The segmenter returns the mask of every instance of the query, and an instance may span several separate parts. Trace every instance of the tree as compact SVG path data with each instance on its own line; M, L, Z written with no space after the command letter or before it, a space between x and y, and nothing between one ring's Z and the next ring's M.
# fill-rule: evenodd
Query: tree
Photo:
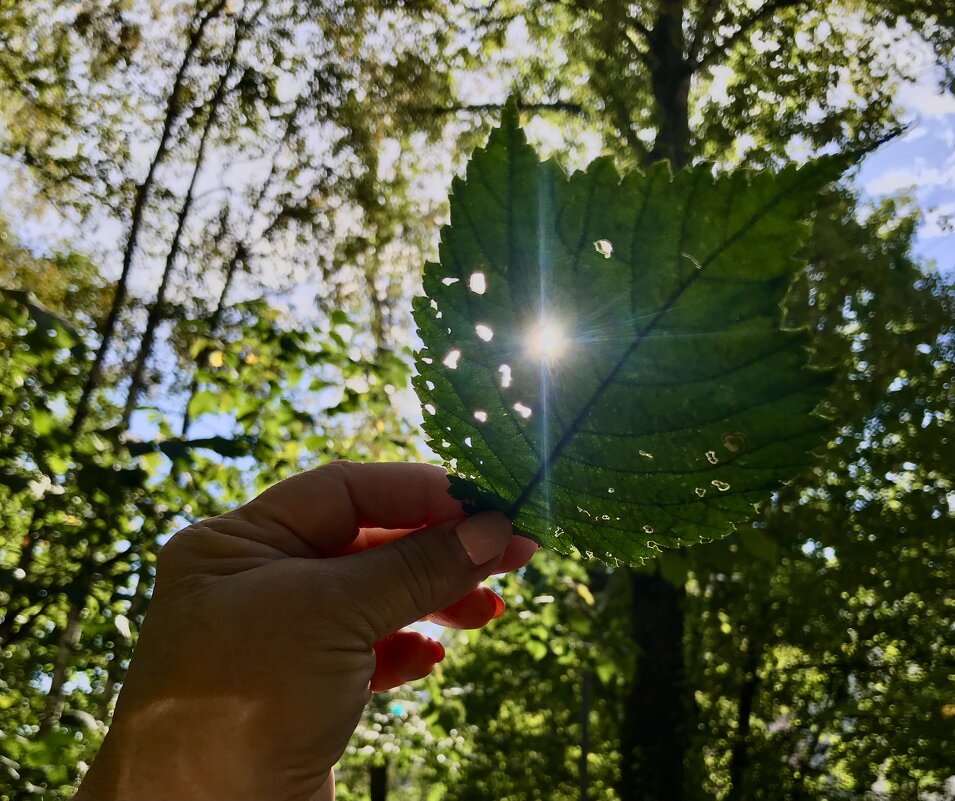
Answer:
M899 110L894 99L899 86L913 77L902 63L893 63L891 43L914 33L932 47L941 65L949 67L952 53L952 11L941 3L906 4L766 2L758 6L715 2L661 2L636 5L608 2L592 7L570 4L532 3L498 15L501 26L523 22L531 32L533 58L518 66L526 98L590 109L607 147L626 166L668 157L675 168L699 157L752 166L787 160L797 144L809 150L876 140L897 124ZM914 267L875 269L873 250L904 252L912 235L909 223L894 229L895 243L884 244L885 211L860 232L844 210L833 218L820 217L811 249L813 282L801 319L824 313L831 327L819 322L817 348L853 382L865 380L874 391L833 396L847 425L863 429L875 424L880 394L917 367L927 385L938 368L945 375L951 358L943 345L950 330L950 291ZM704 588L700 607L687 597L681 580L674 587L661 572L632 574L634 635L637 658L622 728L621 798L694 798L693 788L705 786L702 775L720 766L695 740L702 688L687 662L687 646L699 637L701 606L713 604L713 581L728 582L726 549L741 547L733 542L691 553L691 586ZM728 759L729 776L710 791L738 798L757 791L746 749L760 682L760 658L743 647L731 676L747 677L738 693L735 741L721 751L711 745L705 749ZM883 349L859 377L849 353L877 335L856 325L852 305L863 297L873 316L885 314L888 330L912 330L935 355L931 366L924 365L920 352L879 336ZM852 482L855 458L833 446L819 474L797 483L794 497L818 495L814 485L824 473ZM796 518L776 515L788 528L770 533L797 551L792 570L803 570L798 549L808 541L805 529L796 527ZM935 467L924 467L919 486L931 486L928 521L944 514L944 487L934 483ZM843 770L811 753L802 760L829 779ZM838 531L846 521L830 503L818 525ZM862 539L880 540L872 514ZM859 564L872 571L876 553L859 553ZM705 624L733 628L732 619L717 616ZM862 703L860 695L849 692L842 701L849 706ZM800 792L822 792L799 779ZM822 298L839 298L840 303L820 308ZM864 680L849 671L845 686ZM928 394L945 393L945 378ZM851 445L860 450L868 440L860 435ZM763 575L766 567L757 561L749 569ZM722 92L712 92L717 79L726 83ZM933 311L913 313L912 308L924 304ZM799 756L792 773L803 775ZM559 69L546 60L557 53ZM937 529L933 549L945 535ZM926 400L911 398L917 409ZM929 465L938 458L928 450Z
M423 186L426 167L444 175L481 134L479 121L498 104L462 75L488 74L501 97L512 78L526 110L566 129L565 152L578 158L588 132L627 169L665 156L676 166L703 158L751 168L815 149L875 141L898 122L897 92L912 76L891 58L894 42L913 35L950 66L955 24L949 2L659 0L643 3L383 4L190 0L157 6L142 0L73 4L30 0L0 4L0 146L40 202L55 205L75 231L64 256L45 260L15 245L3 251L2 350L4 424L0 437L4 531L0 547L4 695L2 755L18 798L41 786L64 795L80 761L92 753L148 597L155 549L188 518L214 512L295 467L340 454L375 458L400 453L414 437L391 403L403 380L404 308L442 208ZM546 558L529 604L512 599L538 634L501 621L500 640L446 673L484 693L448 693L435 711L455 732L452 750L508 749L518 733L563 777L558 792L570 798L587 775L592 795L653 798L862 797L875 775L903 799L937 786L945 766L947 703L937 691L952 656L943 639L952 614L943 594L952 556L945 548L951 357L951 288L910 262L912 220L887 207L858 224L856 200L840 194L816 214L807 278L789 305L793 319L812 322L818 358L836 366L841 381L832 406L841 428L814 472L780 494L756 527L727 542L663 557L649 572L617 575L560 564L573 589ZM439 780L463 797L469 773L493 792L547 791L539 772L514 759L518 788L490 759L477 758ZM586 675L590 675L589 758L571 772ZM553 632L584 616L595 622L566 641ZM484 664L515 672L498 688ZM515 56L508 44L524 30L530 46ZM456 148L439 138L465 132ZM19 292L42 288L40 303Z

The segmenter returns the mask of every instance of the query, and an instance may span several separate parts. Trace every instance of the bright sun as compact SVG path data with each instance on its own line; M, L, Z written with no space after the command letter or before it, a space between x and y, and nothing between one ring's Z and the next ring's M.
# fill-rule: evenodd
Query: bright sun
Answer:
M544 361L552 361L556 359L566 350L567 340L560 326L553 321L543 320L530 332L527 343L528 349L532 355Z

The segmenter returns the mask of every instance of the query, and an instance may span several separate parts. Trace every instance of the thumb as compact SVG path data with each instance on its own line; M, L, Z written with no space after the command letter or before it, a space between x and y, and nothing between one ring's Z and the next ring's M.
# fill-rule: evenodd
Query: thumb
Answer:
M513 535L511 522L503 513L484 512L462 520L415 532L378 547L355 554L323 561L325 567L334 571L339 580L335 584L347 592L346 606L357 612L367 631L370 645L421 618L438 611L458 601L489 576L500 561Z

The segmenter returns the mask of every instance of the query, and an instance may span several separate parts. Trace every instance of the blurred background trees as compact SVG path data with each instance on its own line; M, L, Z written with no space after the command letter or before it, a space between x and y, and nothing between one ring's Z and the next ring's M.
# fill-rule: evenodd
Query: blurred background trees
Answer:
M216 0L0 1L0 150L5 193L0 226L0 798L67 797L101 737L149 596L156 551L179 526L237 503L290 472L334 458L412 458L424 451L408 384L409 310L420 266L434 247L449 182L510 91L518 92L532 136L569 168L607 152L629 170L665 157L676 167L705 158L722 168L758 168L879 139L902 122L905 87L921 76L905 49L919 45L953 89L955 12L945 0L555 2L544 0L487 3ZM788 303L788 320L813 330L818 361L839 374L829 407L838 429L813 471L779 492L750 528L725 541L665 555L641 570L627 571L541 553L521 578L500 582L511 611L480 635L448 633L449 658L424 686L376 700L340 767L341 798L558 799L915 799L953 795L955 736L952 456L953 286L912 255L918 212L902 198L871 207L847 184L818 208L805 250L808 267Z

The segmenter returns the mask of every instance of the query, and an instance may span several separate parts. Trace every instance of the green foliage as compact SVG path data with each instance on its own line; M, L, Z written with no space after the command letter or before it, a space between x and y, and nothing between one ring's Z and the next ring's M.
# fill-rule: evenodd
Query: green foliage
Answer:
M440 730L465 735L454 783L447 788L447 801L477 801L485 798L572 801L579 799L579 765L584 743L581 722L584 715L589 721L587 757L591 801L611 801L616 798L618 746L616 716L629 676L620 666L633 657L626 629L625 573L619 570L608 582L607 575L588 573L582 560L541 551L519 579L504 576L494 588L506 599L509 612L482 632L460 633L450 639L449 655L439 672L440 687L431 695L430 717ZM588 701L582 694L585 680L590 688ZM589 587L599 588L596 600Z
M444 216L441 181L485 135L476 119L497 117L498 97L517 89L537 137L565 164L586 163L596 145L626 170L662 159L779 168L803 148L849 148L873 141L899 122L901 89L926 71L909 47L927 45L951 84L955 22L951 0L709 0L573 3L538 0L392 4L199 0L0 0L0 135L7 215L30 215L52 201L65 221L84 221L45 257L18 246L0 221L0 383L0 799L66 798L102 735L150 593L155 551L168 534L195 517L216 513L288 471L335 456L402 459L416 436L392 405L405 380L406 304ZM816 362L831 368L833 432L815 467L781 490L752 523L709 546L657 555L638 574L678 588L679 655L633 638L650 613L628 590L632 574L542 552L522 579L499 582L510 612L492 624L493 636L448 634L449 658L422 694L401 690L402 714L372 708L340 767L342 798L368 798L369 771L388 766L390 799L581 798L583 678L590 674L590 799L617 800L624 773L652 773L657 764L620 748L636 690L655 697L678 687L689 697L678 743L656 719L638 719L686 769L686 783L666 801L915 800L944 792L952 754L951 541L953 286L915 265L909 252L916 220L902 203L870 209L839 193L817 214L788 312L791 325L808 327ZM80 434L69 425L91 363L76 342L108 350ZM685 660L685 676L640 684L675 657ZM144 355L143 381L129 386L138 350ZM141 343L147 316L157 321L152 344ZM122 425L124 396L133 399L130 425ZM104 323L122 291L114 329ZM185 192L192 171L200 176L196 192Z
M354 325L346 314L336 314L333 327L289 327L278 311L263 299L230 306L214 328L206 318L181 316L168 343L179 352L178 381L166 382L164 404L148 410L148 420L125 432L115 428L116 408L106 393L99 397L87 431L72 431L71 414L90 366L88 316L65 303L51 310L23 289L0 288L0 418L0 515L4 522L0 538L0 641L2 648L0 723L0 798L70 797L78 770L94 756L149 598L158 548L188 521L220 513L285 475L336 458L395 458L409 453L410 431L390 400L408 384L407 356L382 349L375 360L360 360L342 334ZM75 257L37 258L8 237L0 268L6 284L39 288L50 301L97 297L99 282L86 261Z
M553 161L541 163L522 135L512 106L484 149L473 154L465 181L454 182L450 225L443 230L440 263L425 267L425 297L416 299L416 317L425 349L419 354L416 387L429 412L425 425L433 446L456 471L453 491L477 508L498 508L543 544L566 553L571 549L615 563L635 564L663 549L725 536L786 480L811 463L811 452L829 426L811 414L826 392L827 374L806 369L808 332L781 329L780 304L800 263L794 257L804 231L800 219L841 166L829 160L780 172L714 176L706 166L671 173L665 163L621 179L605 159L568 178Z

